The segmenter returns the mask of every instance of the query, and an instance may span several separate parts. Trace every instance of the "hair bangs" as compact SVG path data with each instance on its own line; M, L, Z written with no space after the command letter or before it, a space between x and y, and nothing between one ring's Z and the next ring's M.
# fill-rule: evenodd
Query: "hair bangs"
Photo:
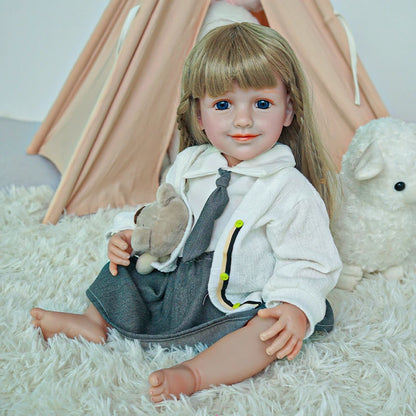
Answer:
M233 89L233 84L237 83L240 88L247 89L257 89L274 87L277 83L277 75L273 65L268 59L262 44L253 39L249 39L236 29L232 37L221 38L222 32L218 36L207 39L204 55L200 56L199 67L194 74L196 76L193 93L194 97L201 97L207 94L213 97L219 96Z

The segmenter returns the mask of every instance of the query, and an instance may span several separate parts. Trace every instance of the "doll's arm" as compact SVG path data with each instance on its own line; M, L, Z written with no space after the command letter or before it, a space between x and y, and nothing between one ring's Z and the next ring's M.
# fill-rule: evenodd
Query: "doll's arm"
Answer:
M108 243L108 257L110 261L109 268L112 275L115 276L118 274L117 265L129 266L130 262L129 258L132 252L131 242L132 230L123 230L113 235L110 239Z
M308 325L308 321L306 316L303 311L294 305L288 303L284 303L271 308L263 309L258 312L258 316L262 318L273 318L277 320L269 329L260 334L260 339L263 341L274 339L271 345L267 348L266 353L270 356L275 354L278 359L286 357L291 361L298 354L302 346Z

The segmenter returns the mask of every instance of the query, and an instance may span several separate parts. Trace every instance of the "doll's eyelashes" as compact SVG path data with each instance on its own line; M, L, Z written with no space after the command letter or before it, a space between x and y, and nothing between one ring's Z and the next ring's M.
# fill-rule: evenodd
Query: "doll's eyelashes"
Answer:
M404 182L398 181L400 182L398 182L394 185L394 189L397 191L403 191L405 189L406 185Z

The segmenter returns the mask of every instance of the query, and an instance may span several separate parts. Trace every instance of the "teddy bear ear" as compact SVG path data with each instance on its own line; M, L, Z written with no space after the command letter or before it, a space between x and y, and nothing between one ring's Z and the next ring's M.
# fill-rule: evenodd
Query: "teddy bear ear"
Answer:
M159 203L163 206L167 206L169 204L171 200L177 196L177 194L174 188L171 184L167 183L162 183L159 187L157 191L157 195L156 198Z
M137 223L137 219L141 212L143 210L145 206L144 206L140 208L136 211L136 212L134 216L134 221L135 225Z
M385 162L382 154L377 143L373 141L364 151L360 158L358 163L355 168L354 173L355 178L360 181L371 179L375 177L383 170Z

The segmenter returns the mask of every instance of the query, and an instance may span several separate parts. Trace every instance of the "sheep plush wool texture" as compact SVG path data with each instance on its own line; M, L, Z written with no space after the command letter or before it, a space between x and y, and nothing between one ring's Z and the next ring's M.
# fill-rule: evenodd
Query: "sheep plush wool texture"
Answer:
M162 367L171 366L191 357L204 347L165 350L156 345L149 350L143 350L137 342L122 338L116 331L111 332L106 345L96 345L81 339L71 340L60 334L45 343L39 331L31 327L30 309L35 306L63 311L82 312L87 306L85 290L95 277L105 260L104 234L117 210L103 210L85 217L63 216L57 225L42 225L41 220L54 193L48 186L34 188L12 187L0 190L0 283L1 287L0 318L0 415L143 415L220 416L321 415L416 415L416 264L407 263L403 281L388 281L377 275L366 275L353 292L336 289L329 296L335 312L336 322L334 331L326 336L316 335L306 342L296 360L276 362L256 376L236 385L215 387L181 399L153 405L147 395L149 373Z
M343 273L337 286L345 288L354 285L363 271L368 273L379 272L388 278L397 278L402 274L401 265L416 247L416 174L415 170L416 150L416 123L408 123L400 120L388 117L373 120L358 128L343 158L340 179L342 187L342 203L336 217L332 222L332 232L344 265ZM351 272L351 266L359 271Z

